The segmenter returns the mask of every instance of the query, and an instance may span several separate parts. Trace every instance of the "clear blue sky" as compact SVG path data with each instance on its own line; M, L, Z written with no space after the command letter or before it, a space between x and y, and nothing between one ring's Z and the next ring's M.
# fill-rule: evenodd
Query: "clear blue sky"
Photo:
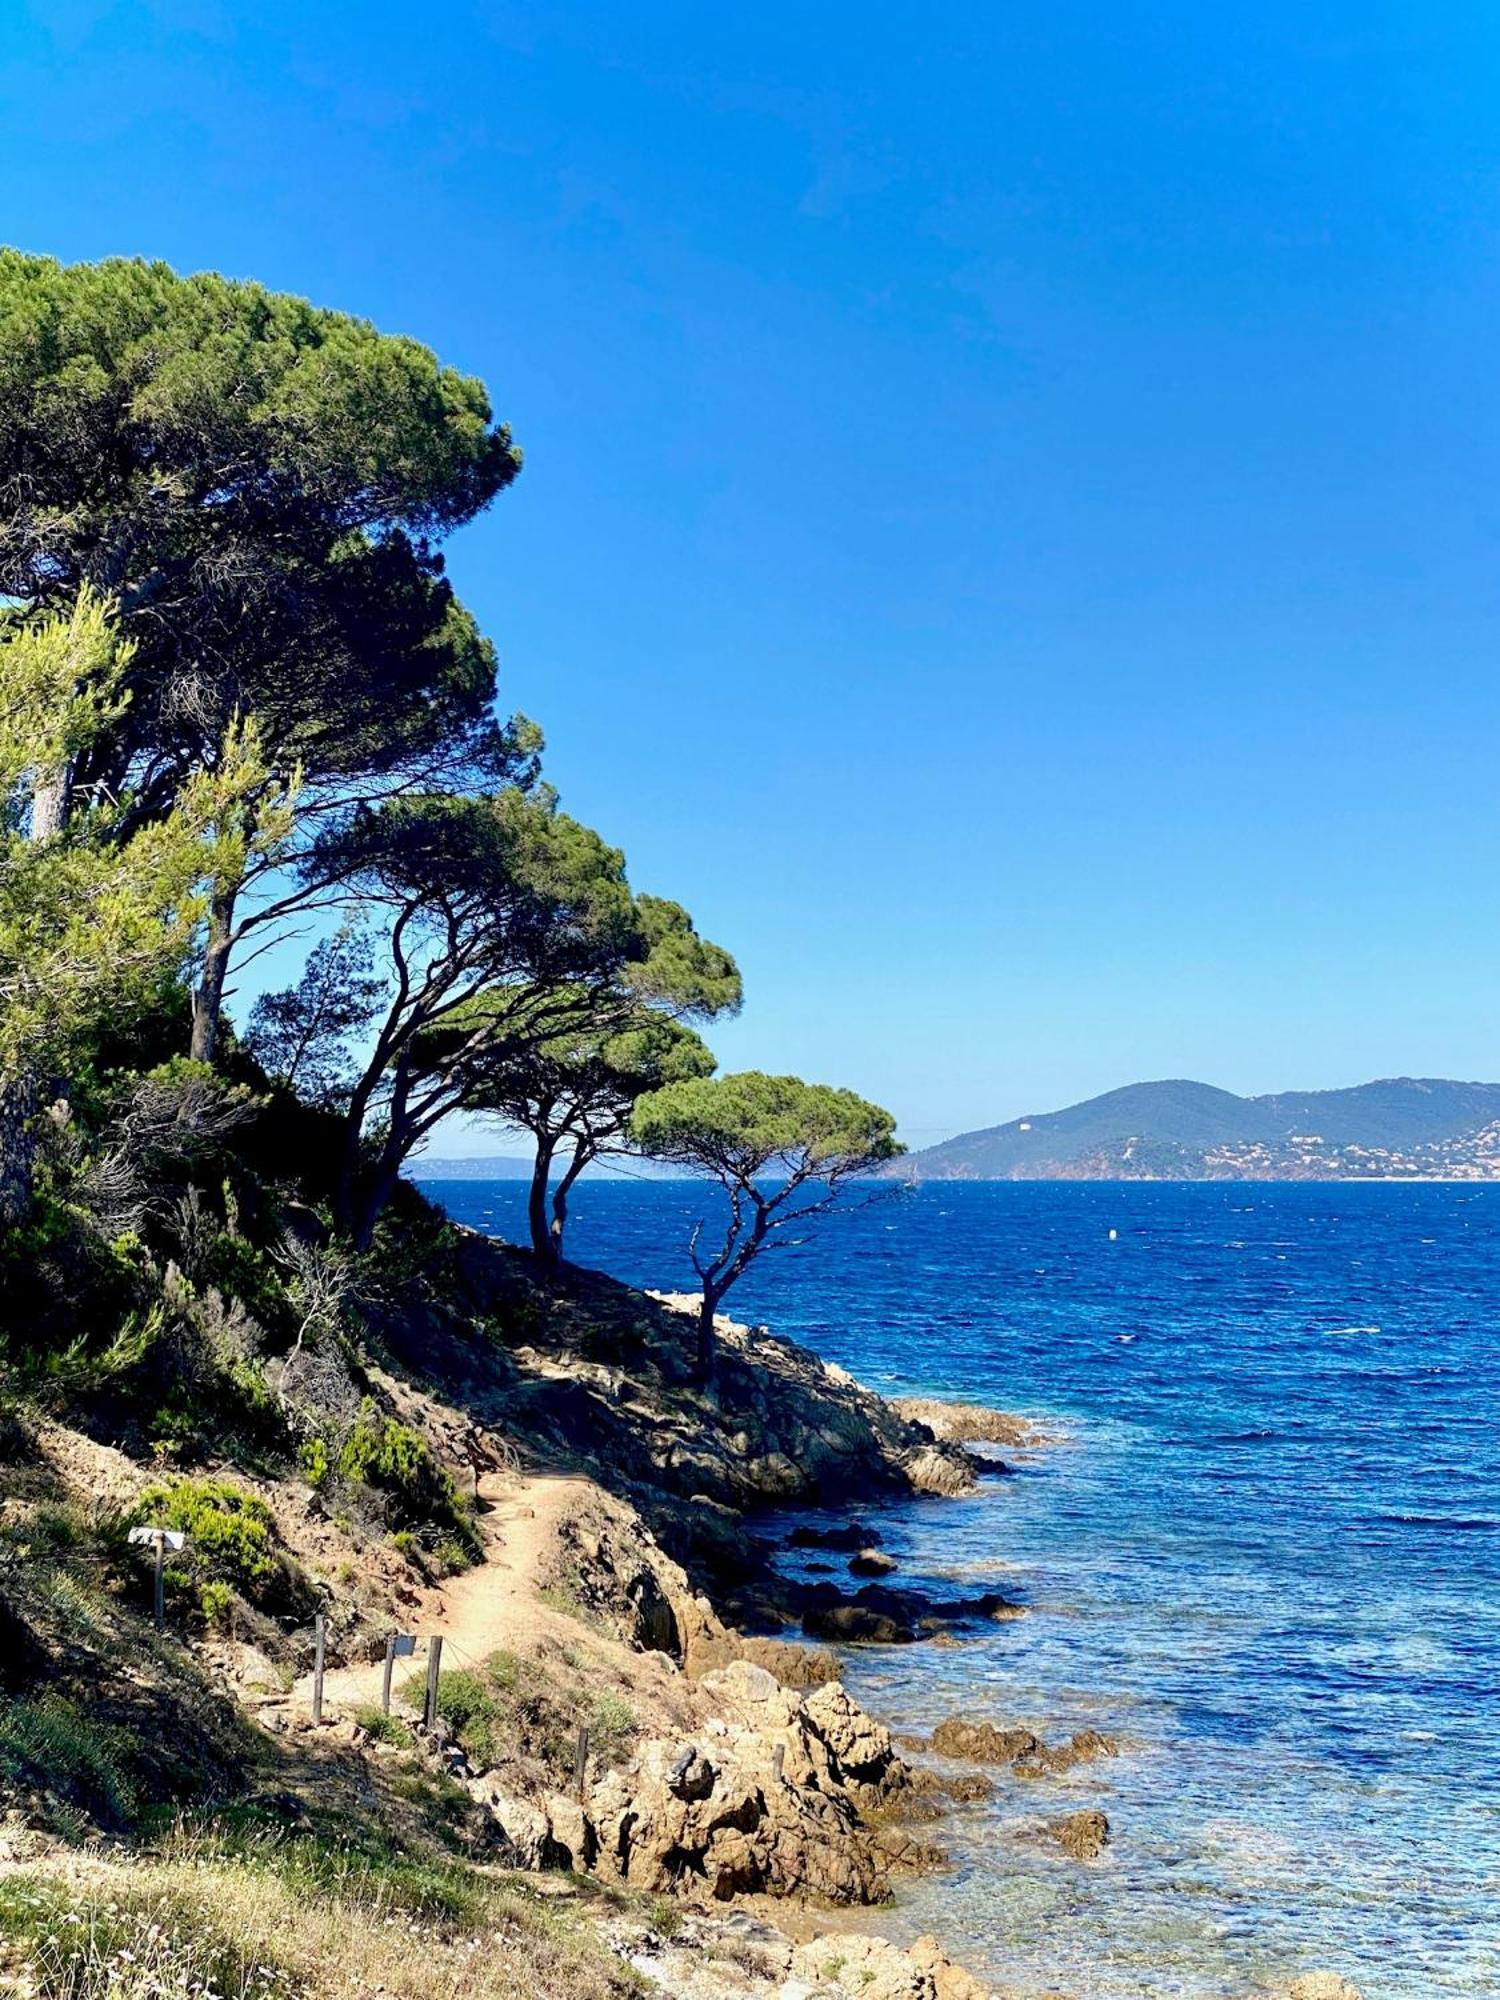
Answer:
M1193 1075L1240 1090L1342 1083L1398 1072L1500 1077L1496 768L1500 641L1500 16L1483 4L1077 4L470 5L268 0L6 0L0 74L0 177L9 239L71 260L125 251L254 277L416 335L485 380L528 454L522 480L450 553L453 576L501 645L506 701L542 720L565 804L625 846L637 885L680 897L743 961L748 1007L716 1040L725 1060L849 1083L892 1105L913 1144L1146 1076Z

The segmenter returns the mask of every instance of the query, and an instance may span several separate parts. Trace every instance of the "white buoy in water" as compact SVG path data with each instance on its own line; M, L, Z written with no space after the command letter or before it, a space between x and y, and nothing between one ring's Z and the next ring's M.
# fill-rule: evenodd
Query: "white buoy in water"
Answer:
M1112 1242L1117 1240L1117 1229L1111 1228L1108 1233L1108 1239Z

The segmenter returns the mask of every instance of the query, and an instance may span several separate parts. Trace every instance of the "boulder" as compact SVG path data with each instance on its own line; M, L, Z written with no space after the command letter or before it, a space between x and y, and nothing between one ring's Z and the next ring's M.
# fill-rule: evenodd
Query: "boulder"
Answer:
M547 1866L551 1835L547 1814L534 1804L499 1793L481 1779L471 1788L489 1808L516 1857L515 1864L519 1869L535 1871Z
M908 1955L917 1966L928 1971L933 1978L936 2000L991 2000L991 1990L963 1968L953 1963L942 1950L936 1938L929 1934L918 1938L909 1948Z
M909 1486L918 1494L951 1497L970 1491L976 1482L976 1464L972 1457L958 1447L935 1445L916 1449L905 1458L902 1468Z
M874 1548L865 1548L851 1558L848 1567L852 1574L867 1577L876 1577L888 1575L895 1571L898 1565L893 1558Z
M1006 1412L974 1404L949 1402L926 1398L904 1398L894 1400L893 1407L907 1421L922 1424L941 1443L987 1442L1019 1447L1046 1442L1045 1437L1027 1420Z
M883 1898L894 1868L931 1865L932 1853L900 1828L867 1826L861 1815L904 1794L912 1776L895 1752L888 1732L833 1682L804 1695L782 1687L771 1673L747 1661L736 1661L704 1677L723 1717L681 1741L657 1739L643 1746L629 1765L596 1783L589 1801L600 1874L648 1893L695 1886L719 1902L744 1893L805 1896L833 1904L863 1904Z
M788 1536L786 1546L794 1550L815 1548L850 1554L877 1547L882 1538L878 1531L864 1524L852 1522L829 1528L799 1526Z
M1303 1975L1294 1980L1286 1992L1285 2000L1363 2000L1359 1990L1347 1980L1332 1972L1320 1971Z
M1014 1767L1020 1777L1039 1777L1060 1774L1088 1762L1105 1757L1113 1758L1120 1753L1117 1740L1093 1728L1075 1733L1066 1743L1053 1746L1042 1744L1017 1758Z
M561 1793L549 1793L544 1801L549 1838L546 1856L548 1864L581 1873L593 1868L597 1855L596 1829L582 1803Z
M1050 1746L1027 1728L1014 1726L999 1727L987 1721L974 1722L950 1717L935 1728L929 1747L939 1755L981 1763L1009 1764L1020 1777L1037 1778L1061 1774L1085 1763L1119 1754L1118 1740L1092 1728L1077 1732L1066 1742Z
M857 1603L842 1602L833 1604L811 1606L803 1615L803 1630L810 1638L835 1643L909 1644L918 1638L915 1629L888 1614Z
M931 1749L939 1755L983 1763L1010 1764L1022 1757L1034 1754L1043 1747L1033 1732L1019 1727L998 1728L988 1721L972 1722L950 1717L936 1727L931 1738Z
M1043 1829L1044 1834L1055 1842L1074 1859L1084 1861L1095 1860L1109 1843L1111 1836L1107 1816L1096 1808L1078 1811L1047 1823Z
M829 1934L799 1946L792 1955L791 1977L798 1989L858 1996L858 2000L990 2000L990 1990L949 1959L932 1936L924 1936L906 1950L876 1936Z

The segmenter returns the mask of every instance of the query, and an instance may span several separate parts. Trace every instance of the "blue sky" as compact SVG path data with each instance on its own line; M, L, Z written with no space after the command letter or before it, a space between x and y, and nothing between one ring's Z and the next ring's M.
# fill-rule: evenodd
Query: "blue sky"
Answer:
M2 0L0 174L8 239L67 259L133 252L254 277L416 335L485 380L528 455L521 481L451 548L451 573L502 649L505 701L542 721L565 804L625 847L638 885L678 897L742 959L749 995L743 1018L714 1037L726 1064L792 1070L857 1087L895 1108L912 1144L1148 1076L1191 1075L1247 1092L1413 1073L1500 1077L1495 754L1499 678L1500 23L1484 5L1103 4L655 6Z

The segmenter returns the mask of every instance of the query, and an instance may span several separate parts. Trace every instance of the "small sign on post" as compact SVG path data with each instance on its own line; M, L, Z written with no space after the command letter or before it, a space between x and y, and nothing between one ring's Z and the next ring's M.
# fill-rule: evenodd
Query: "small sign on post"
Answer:
M314 1674L312 1698L312 1721L315 1728L321 1726L322 1720L326 1645L327 1617L321 1613L316 1615L314 1624L315 1642Z
M166 1552L179 1553L186 1547L187 1533L152 1525L140 1525L129 1529L128 1541L133 1545L151 1545L154 1549L154 1625L159 1632L164 1628L164 1565Z
M438 1698L443 1642L441 1635L434 1635L429 1639L426 1689L423 1719L424 1727L430 1729L436 1724L438 1713Z
M390 1715L393 1668L396 1658L410 1656L415 1653L416 1641L414 1636L400 1633L393 1633L388 1636L385 1649L382 1691L382 1713Z

